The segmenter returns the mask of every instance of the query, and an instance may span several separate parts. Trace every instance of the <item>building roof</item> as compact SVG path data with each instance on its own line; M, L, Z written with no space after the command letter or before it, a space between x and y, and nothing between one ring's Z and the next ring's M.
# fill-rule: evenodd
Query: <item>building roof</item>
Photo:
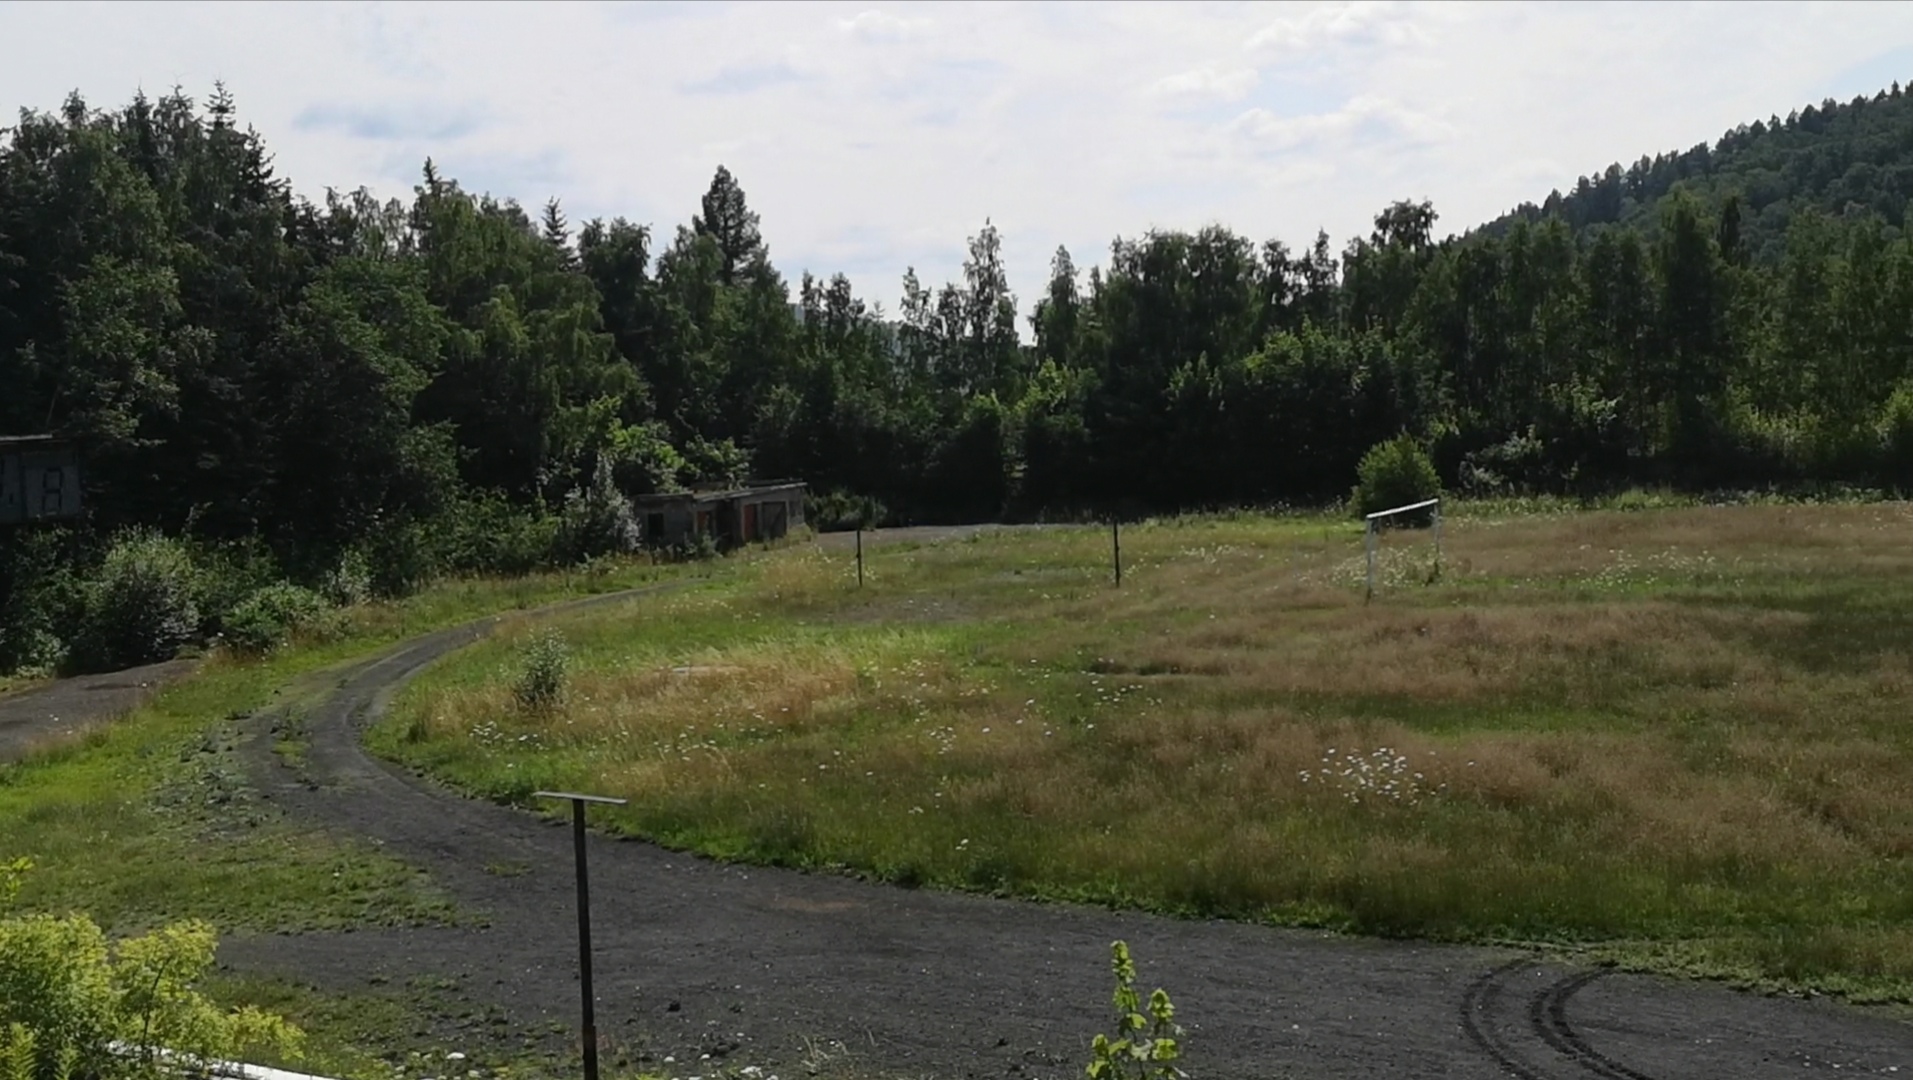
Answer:
M637 496L634 501L639 505L660 505L684 502L715 502L760 495L766 495L802 489L808 486L802 481L787 481L779 480L752 484L736 488L711 489L669 493L659 493Z

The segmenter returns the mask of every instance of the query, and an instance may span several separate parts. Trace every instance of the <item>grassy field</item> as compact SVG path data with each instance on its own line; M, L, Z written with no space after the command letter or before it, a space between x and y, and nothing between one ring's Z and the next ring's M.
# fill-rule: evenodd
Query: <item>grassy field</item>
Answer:
M0 766L0 862L25 854L36 862L19 900L25 910L84 911L115 931L130 932L180 917L204 917L224 929L280 930L362 924L445 920L454 913L417 873L368 847L337 841L284 821L249 788L235 754L238 720L266 706L296 711L327 684L316 674L389 643L486 614L637 584L677 570L634 565L500 582L450 582L399 603L369 605L347 612L345 632L331 641L304 643L261 662L215 656L195 675L117 723L83 737L50 743L21 763Z
M1248 516L1156 522L1124 530L1125 585L1110 586L1106 531L1035 529L928 547L875 549L861 591L849 555L794 549L631 612L583 614L556 622L575 654L565 704L545 712L520 708L510 690L530 621L435 668L406 692L373 738L378 749L488 797L521 803L535 787L595 790L633 800L615 827L725 858L863 872L880 879L1439 939L1518 940L1594 950L1631 963L1903 1001L1913 986L1913 507L1892 504L1597 510L1467 507L1447 520L1445 567L1435 582L1426 532L1390 535L1383 549L1384 589L1363 605L1360 528L1338 518Z

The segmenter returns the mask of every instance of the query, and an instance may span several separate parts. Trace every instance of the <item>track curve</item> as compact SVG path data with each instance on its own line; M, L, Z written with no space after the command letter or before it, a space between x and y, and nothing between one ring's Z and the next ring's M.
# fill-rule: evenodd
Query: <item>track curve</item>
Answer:
M788 1068L825 1054L847 1054L863 1070L949 1077L1079 1076L1089 1037L1106 1019L1108 941L1129 940L1146 983L1170 989L1186 1027L1187 1070L1201 1077L1512 1077L1516 1080L1682 1080L1689 1077L1779 1078L1834 1065L1858 1073L1913 1075L1913 1024L1833 1004L1753 997L1706 985L1566 968L1506 950L1401 943L879 886L841 878L716 863L640 843L593 836L591 848L598 1028L615 1053ZM522 812L464 799L368 756L359 735L401 684L431 662L485 635L492 619L414 639L346 671L309 720L310 749L297 772L275 756L260 720L242 752L262 792L291 816L370 841L426 871L484 926L230 937L220 946L223 966L345 990L423 981L449 1002L440 1036L468 1050L495 1043L517 1048L529 1030L561 1044L577 1009L569 837ZM622 594L566 604L627 604L642 618L643 596Z

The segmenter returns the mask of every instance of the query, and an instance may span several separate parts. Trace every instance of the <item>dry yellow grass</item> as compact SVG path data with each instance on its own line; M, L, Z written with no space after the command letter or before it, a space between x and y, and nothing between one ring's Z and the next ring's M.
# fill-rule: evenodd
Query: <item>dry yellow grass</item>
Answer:
M508 642L434 673L404 703L419 740L394 751L507 798L550 771L634 799L630 828L722 855L809 865L849 864L883 876L1409 933L1643 941L1693 963L1893 997L1913 985L1913 736L1902 722L1913 702L1913 512L1904 504L1450 518L1441 581L1397 572L1372 606L1361 602L1359 532L1334 521L1248 519L1158 523L1125 531L1126 587L1108 586L1106 534L1059 529L875 555L868 587L857 590L846 558L809 550L761 561L732 587L569 623L580 661L563 710L527 715L505 690ZM1386 538L1395 567L1428 566L1425 533Z

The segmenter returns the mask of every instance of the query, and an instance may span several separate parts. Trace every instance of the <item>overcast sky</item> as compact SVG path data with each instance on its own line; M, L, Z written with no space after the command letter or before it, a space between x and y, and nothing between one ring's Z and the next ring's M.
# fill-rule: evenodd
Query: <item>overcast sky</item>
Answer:
M994 219L1024 307L1041 291L1052 251L1066 243L1081 268L1103 260L1113 237L1214 223L1300 247L1326 227L1338 248L1392 199L1433 199L1442 232L1459 231L1615 161L1713 140L1732 125L1913 79L1913 4L1141 4L326 4L0 4L0 105L51 109L75 88L98 107L179 86L202 100L221 79L300 193L367 185L382 195L408 195L426 156L466 186L536 206L557 195L573 222L622 214L666 236L690 217L717 164L735 172L762 221L774 261L794 284L801 271L849 273L861 294L893 310L906 265L934 284L958 275L966 237Z

